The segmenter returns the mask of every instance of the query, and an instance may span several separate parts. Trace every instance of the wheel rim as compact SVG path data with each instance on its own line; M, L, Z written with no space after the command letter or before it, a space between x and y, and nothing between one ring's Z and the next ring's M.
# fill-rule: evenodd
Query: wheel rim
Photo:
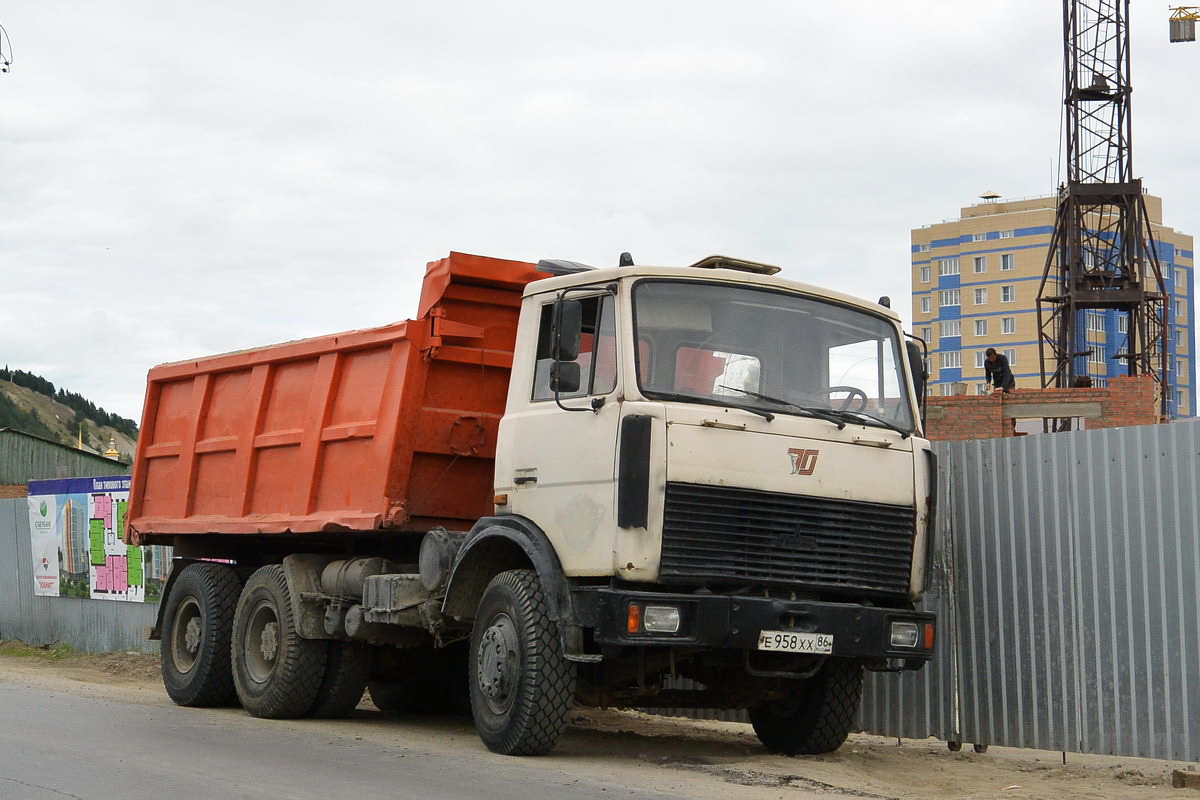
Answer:
M515 690L519 671L518 638L515 624L507 614L502 613L497 615L481 636L477 654L477 681L480 695L494 715L503 715L512 707L516 694Z
M265 600L258 603L250 614L243 641L246 669L251 679L258 683L265 683L272 675L278 660L281 644L279 636L279 619L273 604Z
M182 674L188 673L196 664L203 635L203 616L198 600L192 596L187 596L177 607L172 624L172 635L170 644L172 660L176 669Z

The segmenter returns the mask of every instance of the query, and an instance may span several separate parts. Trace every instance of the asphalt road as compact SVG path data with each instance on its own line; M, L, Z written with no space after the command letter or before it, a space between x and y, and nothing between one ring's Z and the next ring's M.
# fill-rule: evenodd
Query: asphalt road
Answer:
M372 725L370 719L339 723L283 723L253 719L236 709L189 709L158 705L149 706L105 697L0 683L0 799L5 800L100 800L248 798L262 799L399 798L497 798L664 798L678 795L575 776L554 767L551 758L508 758L461 746L453 753L421 750L410 736L399 742L356 734L355 725ZM440 723L471 737L468 723Z

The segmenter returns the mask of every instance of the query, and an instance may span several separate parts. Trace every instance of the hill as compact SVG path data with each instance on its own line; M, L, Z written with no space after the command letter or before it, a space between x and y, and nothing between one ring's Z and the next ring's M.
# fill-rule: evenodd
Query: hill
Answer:
M84 447L102 454L113 440L123 462L130 462L136 447L137 427L133 421L104 411L77 394L54 388L53 384L30 374L0 370L0 427L12 427L72 446L77 446L81 432ZM37 387L20 385L5 377L18 377L21 383L33 383ZM43 392L48 387L51 394Z

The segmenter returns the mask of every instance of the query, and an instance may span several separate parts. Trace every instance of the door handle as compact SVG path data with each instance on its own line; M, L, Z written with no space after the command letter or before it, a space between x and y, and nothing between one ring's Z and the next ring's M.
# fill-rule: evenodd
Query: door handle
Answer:
M522 470L514 474L513 483L517 486L521 486L529 484L537 484L537 469Z

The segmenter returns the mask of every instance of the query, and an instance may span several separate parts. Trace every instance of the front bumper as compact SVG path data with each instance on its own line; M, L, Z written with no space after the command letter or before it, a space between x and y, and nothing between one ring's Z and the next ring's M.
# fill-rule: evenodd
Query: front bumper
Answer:
M659 593L588 587L572 589L575 609L580 622L594 629L595 641L605 645L691 647L752 650L757 648L760 630L779 630L825 634L833 636L832 656L886 659L904 659L918 666L932 657L932 648L928 648L923 634L915 647L895 647L890 642L891 622L915 622L923 632L924 624L935 624L935 614L846 603L773 599L761 597ZM677 607L680 611L680 624L677 633L629 633L627 625L630 604Z

